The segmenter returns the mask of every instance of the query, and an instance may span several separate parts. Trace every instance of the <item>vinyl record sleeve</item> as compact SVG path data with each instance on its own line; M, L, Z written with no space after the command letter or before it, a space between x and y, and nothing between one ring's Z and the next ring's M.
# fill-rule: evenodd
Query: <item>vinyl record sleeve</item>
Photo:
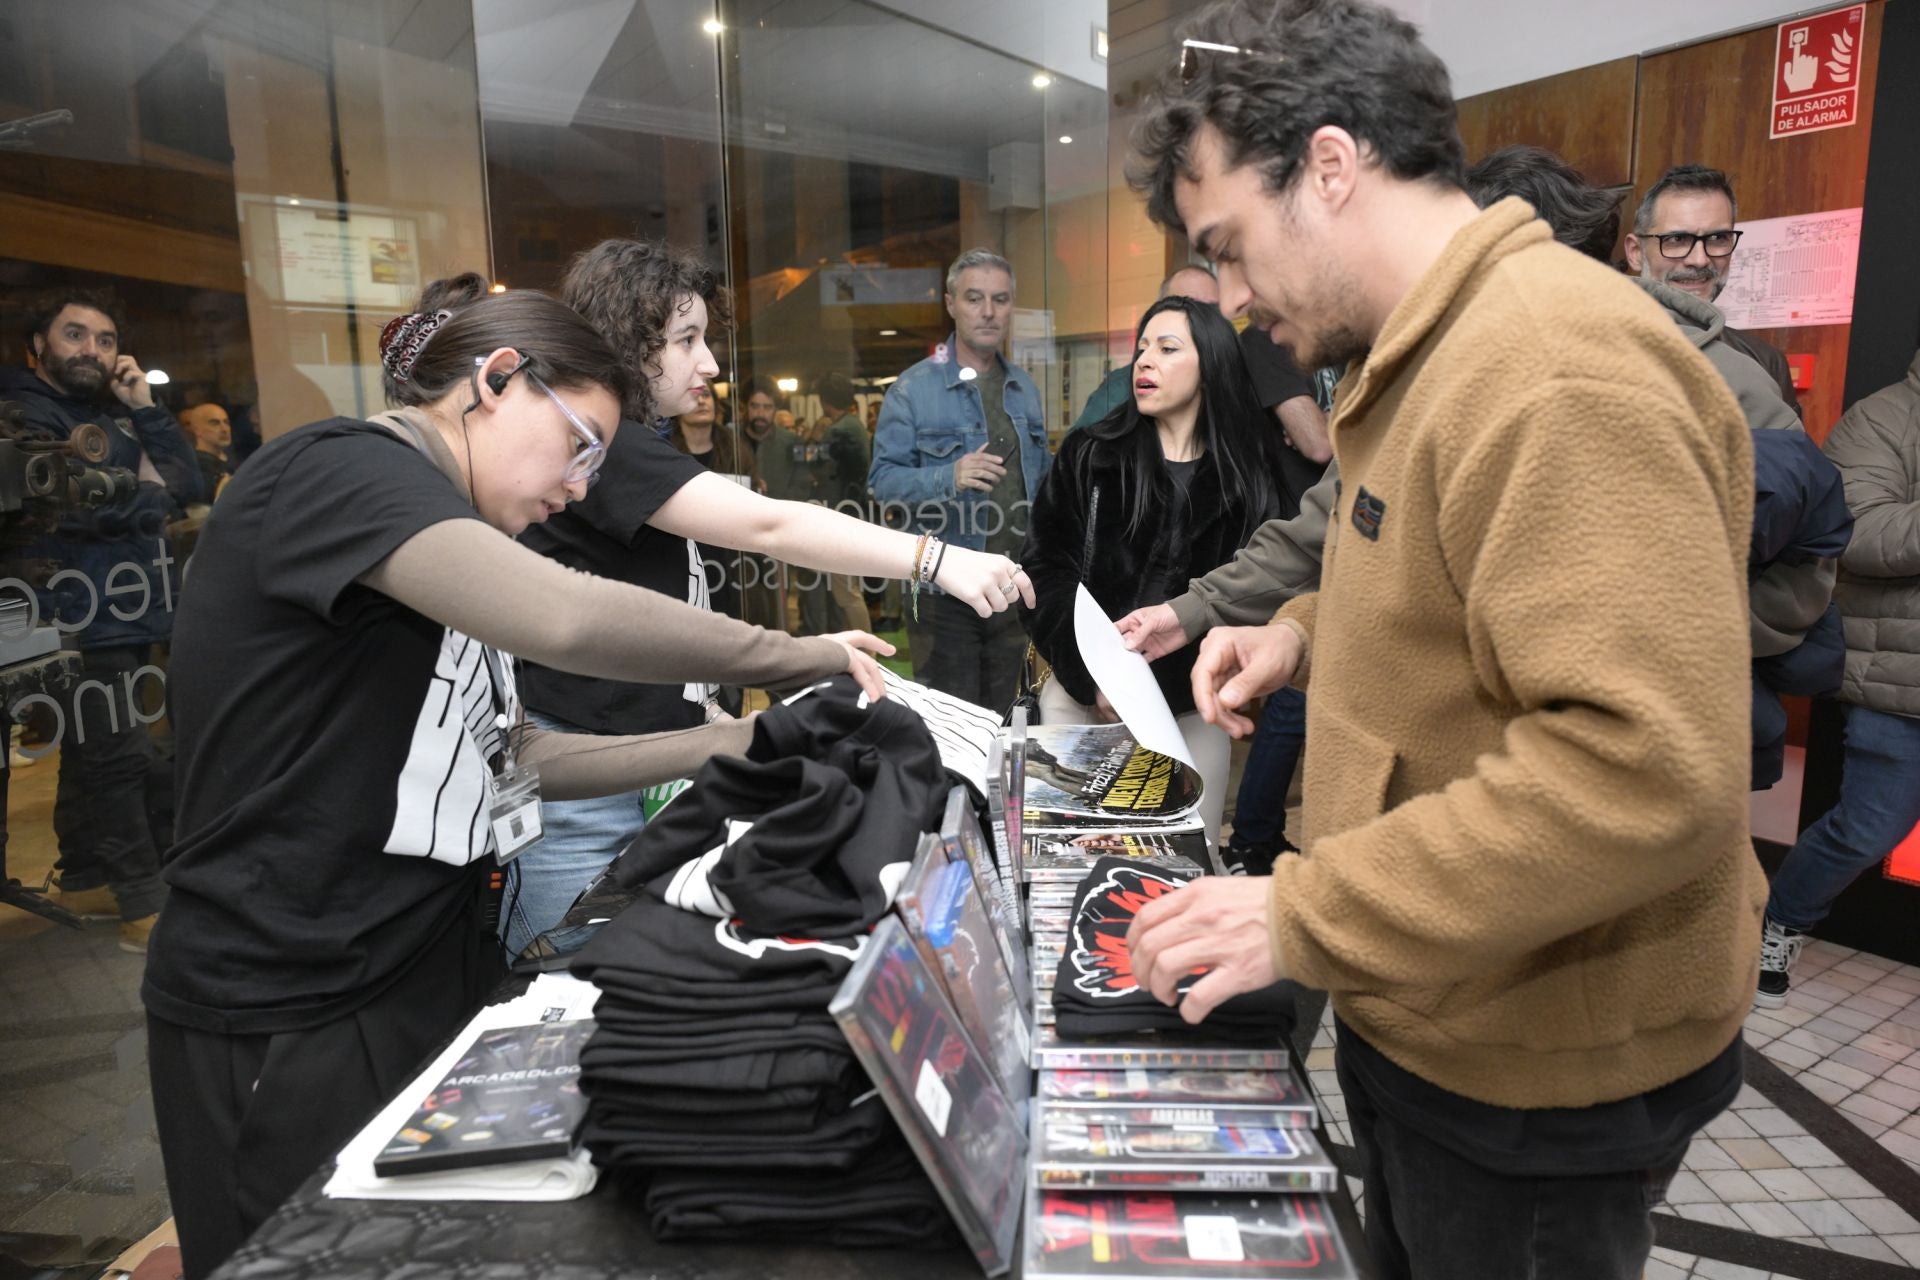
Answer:
M1310 1132L1299 1129L1246 1128L1235 1125L1136 1126L1087 1123L1075 1112L1042 1106L1032 1168L1037 1185L1105 1189L1151 1188L1307 1192L1336 1190L1339 1171Z
M1139 746L1124 725L1038 725L1028 729L1024 752L1023 834L1032 834L1042 827L1138 822L1169 824L1193 816L1201 795L1199 775L1176 760Z
M1129 1069L1045 1071L1040 1074L1037 1097L1051 1108L1094 1124L1159 1125L1239 1125L1260 1128L1314 1128L1318 1122L1318 1105L1293 1070L1238 1070L1230 1071Z
M1301 1280L1353 1280L1358 1275L1336 1230L1324 1195L1072 1191L1030 1188L1025 1228L1022 1275L1027 1280L1158 1280L1162 1277L1210 1277L1233 1280L1291 1277Z
M374 1159L374 1172L381 1178L567 1156L586 1105L578 1087L580 1051L597 1026L591 1018L496 1029L481 1034Z
M959 1018L896 915L888 915L877 927L829 1007L987 1275L996 1277L1010 1270L1022 1203L1016 1175L1026 1158L1027 1132L1021 1110L1005 1097L989 1064L970 1043Z

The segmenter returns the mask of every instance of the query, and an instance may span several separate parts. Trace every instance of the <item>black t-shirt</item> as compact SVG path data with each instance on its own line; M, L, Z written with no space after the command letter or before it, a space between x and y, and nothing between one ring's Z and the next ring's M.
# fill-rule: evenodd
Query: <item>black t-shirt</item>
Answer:
M1193 476L1198 466L1199 458L1182 461L1165 460L1165 465L1177 489L1184 495L1189 492Z
M1250 326L1239 334L1242 352L1260 404L1271 414L1277 407L1296 397L1314 398L1313 384L1299 370L1288 352L1273 342L1263 330ZM1282 499L1281 518L1290 518L1298 514L1300 499L1324 474L1327 464L1314 462L1289 445L1283 443L1272 451L1278 467Z
M623 421L587 499L572 504L543 524L531 525L521 536L522 544L571 568L661 593L699 607L707 607L706 575L696 543L649 527L645 522L690 480L706 472L701 463L634 421ZM711 685L628 683L584 677L525 662L520 673L520 688L530 711L585 731L606 734L629 734L673 730L701 725Z
M1338 1056L1343 1072L1358 1076L1374 1106L1400 1123L1482 1167L1507 1176L1578 1176L1654 1168L1679 1158L1697 1130L1731 1103L1742 1083L1742 1039L1738 1036L1708 1064L1678 1080L1638 1096L1585 1108L1510 1109L1475 1101L1445 1090L1398 1066L1337 1019Z
M165 857L171 897L152 941L142 994L148 1010L171 1023L225 1034L267 1034L316 1026L357 1009L407 972L471 906L491 840L487 811L502 738L496 719L513 704L511 669L479 644L355 581L415 534L444 521L480 518L447 477L415 446L373 424L338 418L293 431L261 448L233 478L200 534L176 619L169 682L177 755L179 839Z

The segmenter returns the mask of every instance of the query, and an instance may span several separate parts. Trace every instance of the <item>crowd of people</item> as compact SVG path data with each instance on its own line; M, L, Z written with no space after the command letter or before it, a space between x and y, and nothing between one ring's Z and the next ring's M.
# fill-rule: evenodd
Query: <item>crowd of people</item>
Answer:
M947 337L875 395L833 370L792 400L757 374L715 393L731 299L711 263L657 240L610 239L577 255L553 296L464 275L435 283L380 336L387 413L303 425L241 457L226 406L157 404L110 296L68 288L42 300L0 392L52 438L98 423L135 491L47 528L29 554L57 567L35 600L104 694L60 736L58 902L83 915L119 917L121 946L144 954L149 1053L163 1149L188 1275L206 1275L372 1111L642 829L644 792L750 740L742 689L784 690L846 671L875 699L887 656L936 689L999 711L1035 682L1044 723L1114 720L1076 645L1073 601L1083 585L1151 666L1206 781L1204 823L1236 871L1144 908L1130 940L1141 982L1196 1022L1228 996L1289 977L1332 998L1375 1255L1390 1274L1636 1276L1652 1242L1648 1212L1694 1134L1739 1090L1741 1018L1785 999L1798 952L1840 892L1920 822L1920 372L1858 403L1815 445L1780 351L1727 325L1716 303L1741 236L1732 181L1704 164L1669 170L1631 208L1545 150L1514 146L1467 168L1445 70L1406 22L1363 0L1303 7L1231 0L1204 14L1149 105L1129 175L1154 220L1194 245L1069 428L1006 349L1020 283L1006 257L970 248L946 266ZM1747 795L1782 776L1789 695L1834 695L1847 710L1840 803L1804 833L1769 886L1749 843ZM176 796L170 841L155 838L143 673L164 649ZM506 807L532 790L543 834L494 884ZM184 582L166 530L211 503ZM1253 738L1229 816L1230 738ZM1567 1224L1558 1238L1521 1229L1546 1213Z

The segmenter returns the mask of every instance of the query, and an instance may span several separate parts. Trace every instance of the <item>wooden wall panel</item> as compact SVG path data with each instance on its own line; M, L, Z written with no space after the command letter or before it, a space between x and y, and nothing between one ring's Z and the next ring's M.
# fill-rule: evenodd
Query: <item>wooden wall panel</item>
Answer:
M1459 100L1459 126L1470 165L1500 147L1522 143L1542 146L1557 153L1583 172L1589 182L1603 186L1623 185L1632 180L1637 57L1627 57Z
M1860 207L1864 198L1874 90L1877 79L1884 0L1867 4L1859 121L1853 126L1778 140L1768 138L1776 28L1770 26L1642 59L1633 180L1639 193L1674 163L1704 163L1727 171L1735 187L1742 221ZM1766 340L1792 353L1811 353L1816 357L1815 386L1800 396L1809 433L1822 440L1841 411L1850 326L1834 325L1762 331Z

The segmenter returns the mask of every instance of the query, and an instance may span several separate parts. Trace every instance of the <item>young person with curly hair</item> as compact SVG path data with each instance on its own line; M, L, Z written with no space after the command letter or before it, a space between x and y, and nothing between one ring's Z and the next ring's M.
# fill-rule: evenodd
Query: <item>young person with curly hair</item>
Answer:
M630 428L618 434L594 490L522 538L526 545L569 566L707 606L707 580L699 545L757 552L784 563L837 574L921 580L937 584L984 616L1003 611L1032 590L1013 561L882 528L816 504L770 499L709 470L651 430L655 418L677 418L694 409L720 371L706 341L709 326L730 322L730 298L714 270L697 257L656 240L605 240L574 259L559 294L606 338L629 374L623 414ZM559 921L583 888L631 841L645 823L638 791L546 808L546 835L517 865L503 926L508 950L515 953ZM534 721L556 729L623 734L687 727L721 718L712 685L613 682L529 664L524 683Z

